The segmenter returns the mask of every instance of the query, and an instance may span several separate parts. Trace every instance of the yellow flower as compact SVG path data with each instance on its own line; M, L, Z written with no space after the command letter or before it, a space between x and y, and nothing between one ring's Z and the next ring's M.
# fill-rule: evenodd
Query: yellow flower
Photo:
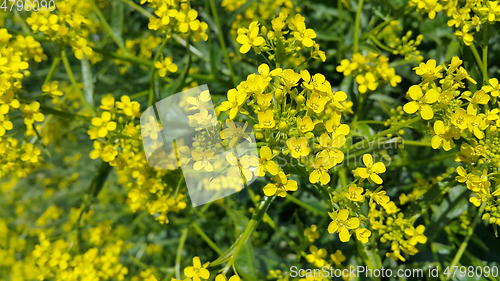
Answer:
M169 72L176 72L178 69L177 65L173 63L172 59L173 58L169 56L167 57L160 60L161 61L156 61L154 65L158 70L159 68L158 73L160 77L165 77L168 71Z
M497 78L492 78L488 80L489 84L482 87L482 88L486 93L490 93L491 96L496 97L500 95L500 86L499 82Z
M46 84L42 86L42 92L47 93L53 96L62 96L63 94L63 92L58 89L59 85L59 83L58 81L54 81L50 84Z
M479 105L481 104L482 105L488 104L490 97L484 90L480 90L476 92L475 93L470 101L469 106L468 104L467 110L469 110L469 108L475 109L475 110L479 109Z
M446 152L447 151L451 150L454 145L453 141L450 134L448 132L448 127L445 127L444 123L439 120L434 123L434 132L435 134L431 141L432 148L434 149L438 149L442 142L443 144L443 148Z
M311 225L311 227L306 228L304 231L304 236L306 236L310 242L314 242L315 240L319 238L319 233L317 227L317 225Z
M39 156L41 153L40 149L37 148L37 147L30 143L26 143L24 146L24 151L25 151L21 156L21 160L25 162L30 162L35 163L39 161Z
M356 237L359 241L363 243L367 243L371 235L371 231L365 228L359 228L355 230L356 236Z
M426 83L442 77L442 75L440 72L443 68L443 66L441 65L436 66L436 60L432 59L428 61L426 62L428 63L420 63L419 66L414 68L414 71L415 69L417 75L421 76L423 78L423 82L421 83Z
M315 113L320 113L323 111L325 106L328 101L328 99L324 96L316 92L315 92L307 99L306 103L307 107L311 108Z
M381 162L373 163L373 159L371 155L369 154L364 154L363 157L363 163L365 164L366 168L358 168L358 173L360 177L364 179L368 179L372 182L376 183L377 184L381 184L384 182L383 181L378 174L383 173L387 170L386 169L385 165Z
M305 133L313 130L315 125L312 120L309 116L307 116L303 118L299 117L297 117L297 128L300 133Z
M260 126L263 129L273 129L275 126L274 113L272 109L266 110L268 111L262 112L262 111L258 113L258 118Z
M100 157L106 162L110 162L114 160L118 154L118 152L111 144L103 145L103 143L99 141L94 141L94 149L90 154L91 159L96 159Z
M367 72L364 76L360 74L356 76L356 81L358 84L358 89L361 94L366 93L369 88L370 91L374 91L378 88L378 84L375 77L373 73L369 72Z
M460 108L455 111L455 113L453 117L452 116L451 122L457 127L462 130L463 130L467 129L468 125L473 122L475 118L474 115L468 114L467 113L465 109L461 108Z
M228 100L229 101L224 101L219 107L220 111L225 111L230 110L229 114L229 118L232 120L235 118L239 110L239 109L243 104L246 101L247 97L246 93L242 91L238 91L237 89L230 89L227 94Z
M349 230L353 230L359 227L360 223L358 218L352 218L348 219L349 215L349 211L347 209L343 209L339 211L328 212L329 215L333 221L329 223L328 229L328 233L332 234L338 231L341 242L349 242L350 238Z
M306 20L298 14L296 14L295 19L295 25L296 31L293 32L293 36L298 40L306 47L312 47L315 42L312 39L316 38L316 34L313 29L308 28L307 30L305 24L304 20Z
M429 120L433 118L434 114L432 109L429 104L435 103L439 97L439 93L437 90L433 89L428 90L426 94L423 95L421 87L417 85L412 85L408 91L408 94L413 101L406 103L403 108L406 113L412 114L418 111L424 120Z
M338 149L345 144L346 140L345 135L338 135L332 138L327 134L325 133L320 136L319 142L321 151L317 156L325 158L325 163L328 163L327 167L330 168L342 162L344 158L344 153Z
M466 171L464 167L460 166L459 165L456 169L458 176L456 177L457 181L461 183L473 180L475 176L476 176L474 172L468 173Z
M203 109L207 109L211 100L209 91L205 90L200 93L197 97L188 97L186 101L192 106L188 109L190 110Z
M231 166L232 166L227 173L228 177L234 178L241 177L242 172L246 181L249 182L253 177L253 171L250 169L259 165L257 156L253 156L245 155L240 158L238 164L238 159L234 153L230 152L230 153L226 154L226 159Z
M265 40L263 37L259 36L259 24L256 20L250 24L249 29L243 28L242 28L238 30L238 34L239 34L236 40L236 41L242 45L239 50L242 54L246 54L250 49L252 47L257 47L262 45L265 44Z
M111 111L113 110L115 102L115 100L112 94L107 94L102 98L101 103L102 104L100 107L101 109Z
M161 128L158 125L155 119L151 114L149 117L148 115L148 120L146 124L141 128L141 132L144 137L148 137L154 140L158 139L159 134L157 133L161 132Z
M192 267L188 267L184 269L184 274L188 277L193 279L193 281L199 281L203 279L207 279L210 277L210 273L206 268L208 267L209 263L207 263L202 266L199 257L198 258L197 256L193 258L193 265Z
M271 149L267 146L262 146L260 149L260 161L259 159L260 164L259 168L255 170L255 175L260 177L264 177L265 176L265 172L268 171L271 175L275 175L279 173L279 168L277 164L273 161L272 160L273 157Z
M121 109L125 115L135 118L139 113L140 111L140 105L139 103L135 101L131 101L129 96L124 95L119 99L122 101L117 101L116 104L117 108Z
M364 190L362 187L359 187L354 184L353 184L349 186L347 197L349 200L354 201L356 202L361 201L365 198L364 197L362 194Z
M197 171L203 169L208 172L212 172L213 170L213 166L210 161L210 159L214 156L215 152L211 149L207 149L207 150L203 152L198 150L192 150L191 155L196 162L195 163L194 162L193 169Z
M327 256L327 251L324 249L318 249L316 246L312 245L309 249L311 253L306 256L306 260L310 263L320 268L324 266L326 263L327 262L323 259Z
M185 11L181 11L176 14L176 18L178 22L178 27L180 32L185 33L186 33L190 30L194 31L198 30L200 26L200 22L201 21L197 20L198 14L198 12L197 11L193 9L189 9L186 14L186 12Z
M294 137L287 140L287 145L291 152L292 157L294 158L298 158L302 156L306 156L310 154L310 149L308 146L308 142L307 138L303 137L298 138L298 139Z
M358 64L357 62L353 62L351 63L348 59L344 59L339 63L341 64L336 67L337 72L343 72L344 76L348 76L350 75L352 71L356 70L358 68Z
M34 123L34 121L41 122L45 119L43 114L39 112L40 107L39 103L35 101L28 105L29 104L23 104L20 106L20 110L24 112L23 116L24 116L25 123L26 125L30 125Z
M87 57L92 56L93 52L92 48L88 46L88 44L87 40L81 37L80 36L77 40L73 40L70 44L73 49L75 57L80 60L83 59L83 58L84 53Z
M332 118L326 121L325 126L328 132L330 133L334 132L334 136L342 135L346 136L349 134L350 130L349 126L345 124L340 123L342 115L337 112L332 113Z
M330 181L330 176L328 173L328 169L332 166L328 163L324 162L329 161L321 157L317 158L313 164L314 170L310 173L309 177L309 181L314 184L318 182L318 180L324 185L328 184Z
M415 229L411 228L407 228L404 230L405 234L411 237L410 240L410 244L415 245L418 243L425 244L427 241L427 237L423 234L425 230L425 226L421 225L420 225Z
M103 112L101 117L94 117L92 120L92 125L98 127L97 136L103 138L107 135L109 131L111 131L115 130L117 125L115 121L111 121L111 113L106 111L104 112Z
M268 196L272 196L275 194L280 197L284 197L287 195L287 191L295 191L298 189L297 182L293 180L288 180L289 175L285 175L284 172L280 171L277 175L276 177L272 178L276 183L274 184L270 183L266 185L263 189L265 195Z
M228 280L225 275L221 274L220 274L216 276L215 281L240 281L241 280L239 276L235 275L231 276Z
M339 265L346 260L346 258L339 249L335 253L330 255L330 257L335 264L338 265Z
M2 114L0 114L0 136L1 138L5 134L7 130L12 130L13 128L13 123L10 121L5 119L5 116Z

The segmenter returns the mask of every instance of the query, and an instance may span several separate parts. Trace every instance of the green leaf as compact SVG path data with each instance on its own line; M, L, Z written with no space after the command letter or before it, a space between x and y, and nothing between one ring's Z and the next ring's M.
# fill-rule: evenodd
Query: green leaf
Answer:
M112 12L111 23L111 27L112 31L120 42L123 44L124 41L122 36L123 30L124 13L124 9L123 2L119 0L114 0L112 1L111 2Z
M253 281L258 279L255 274L256 270L255 268L256 262L254 250L250 240L249 242L244 244L241 249L237 257L235 263L236 268L237 267L238 271L244 278L246 280ZM243 211L238 211L240 212L236 212L238 219L237 219L240 229L244 229L249 223L249 219L245 215Z
M92 72L90 64L86 56L84 55L83 59L81 61L82 72L83 90L84 97L88 104L92 106L93 108L94 104L93 97L94 89Z
M299 217L297 211L294 214L296 224L299 237L300 244L301 246L304 242L305 244L304 228L302 222Z
M246 226L245 232L248 234L243 233L227 251L217 259L210 263L210 267L219 265L228 261L233 255L233 254L240 243L246 243L248 239L255 230L267 211L272 201L274 200L275 196L271 197L264 197L264 199L259 205L258 209L254 213L251 220Z
M459 54L460 46L460 42L458 41L452 41L448 46L445 57L445 62L450 62L453 57L458 55Z

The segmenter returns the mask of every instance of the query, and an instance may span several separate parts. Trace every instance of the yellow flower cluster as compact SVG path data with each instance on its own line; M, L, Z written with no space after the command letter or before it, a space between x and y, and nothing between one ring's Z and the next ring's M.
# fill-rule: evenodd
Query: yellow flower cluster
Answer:
M69 253L70 243L62 239L51 242L47 239L44 233L39 236L40 242L35 248L32 254L36 259L36 265L39 270L38 280L45 280L49 279L61 281L64 280L74 280L78 279L85 280L107 280L111 278L119 280L123 280L125 275L128 273L128 269L118 262L120 253L123 248L123 241L119 241L113 244L108 245L100 250L97 248L91 248L83 254L74 256Z
M252 21L267 22L274 18L276 12L281 12L287 14L292 14L294 5L292 1L288 0L263 0L248 2L244 0L223 0L221 6L230 11L235 11L241 8L245 4L245 8L243 12L236 15L235 19L231 26L230 35L236 35L240 26L248 26ZM297 12L298 8L296 8Z
M175 198L171 196L174 187L167 187L162 179L168 171L158 172L148 165L141 143L140 125L136 125L135 120L140 114L140 106L138 102L133 101L127 96L121 96L120 101L115 101L114 96L110 94L103 97L100 107L103 111L100 117L94 117L91 121L92 126L88 131L90 138L94 140L94 150L89 154L92 159L100 158L115 168L118 175L120 184L127 184L131 189L128 195L128 204L134 212L138 210L147 210L151 215L155 215L155 219L162 223L168 223L167 213L180 211L186 207L185 196L181 194ZM151 132L156 134L158 139L158 132Z
M239 113L247 115L252 111L258 116L258 123L254 127L257 139L265 139L271 145L260 147L260 169L256 170L256 175L263 177L266 171L274 176L275 184L268 184L264 189L264 193L269 196L275 194L285 197L286 191L293 191L297 189L296 181L289 181L273 159L281 152L290 156L290 160L297 159L306 163L311 170L309 179L313 183L320 181L323 185L329 182L328 170L342 162L344 155L339 149L345 142L345 137L349 132L349 126L340 123L342 103L347 98L344 92L333 92L329 83L322 74L316 74L311 77L307 69L297 73L291 69L284 69L278 68L271 71L268 65L262 64L258 69L258 74L252 74L248 76L246 81L241 82L236 89L231 89L228 93L228 101L222 103L217 110L222 112L229 111L229 119L235 119ZM314 145L309 145L310 139L314 139ZM321 134L319 139L313 137Z
M413 60L419 62L423 60L423 57L420 52L417 48L421 43L423 39L423 35L418 35L415 39L411 39L413 34L413 31L408 31L404 36L400 37L397 34L402 31L402 28L399 20L393 20L385 27L379 32L375 32L375 39L371 37L373 41L383 49L390 52L395 55L403 56L407 60ZM381 46L378 40L383 40L389 48L388 50L386 46Z
M305 26L305 18L298 13L291 19L286 13L282 13L271 21L272 29L270 29L265 26L259 27L259 21L253 21L248 28L242 28L238 29L238 35L236 40L241 46L239 50L242 54L246 54L252 47L256 54L261 54L271 61L276 61L278 66L283 62L285 58L292 57L298 58L300 55L300 51L306 48L310 48L310 59L315 59L325 61L326 57L324 52L319 49L319 45L313 40L317 37L315 31Z
M466 88L465 79L474 86L476 83L461 65L462 61L458 57L454 57L448 67L442 66L436 66L435 60L430 60L426 63L422 63L415 68L417 75L422 76L422 82L418 85L411 86L407 94L412 101L404 105L404 111L411 114L418 111L423 120L434 120L433 129L432 148L437 149L442 145L443 149L447 151L453 149L455 141L461 140L460 152L456 157L457 162L461 162L462 166L457 167L457 181L464 184L476 194L469 200L478 208L484 201L487 210L482 218L493 224L499 223L496 210L500 199L500 189L491 184L492 177L490 169L500 167L500 156L497 151L499 118L499 111L497 102L498 90L498 82L496 78L489 79L488 83L474 92L461 90ZM443 69L447 72L445 76L441 73ZM439 86L434 82L439 79Z
M360 53L355 53L351 60L343 59L336 69L337 71L342 73L346 76L352 75L358 84L358 91L363 94L369 91L375 91L381 83L389 84L390 86L394 87L403 80L401 76L397 75L394 68L390 67L388 61L389 61L388 57L370 52L369 54L364 56Z
M32 13L26 21L34 33L42 32L49 40L56 42L65 43L71 46L76 58L83 59L84 55L90 60L94 62L99 61L99 56L92 51L94 46L90 39L90 34L95 34L99 26L99 24L93 20L94 16L90 15L93 10L91 2L87 1L69 0L57 1L57 9L52 13L48 8L44 11L40 10Z
M497 1L480 1L476 0L470 1L453 1L431 0L412 0L408 3L412 6L416 7L418 12L427 13L430 19L434 19L437 13L441 11L446 11L447 16L451 18L447 24L456 28L455 35L463 40L466 45L471 45L474 40L474 34L484 28L488 25L500 21L500 8Z
M331 272L331 270L341 270L342 274L342 278L345 280L350 280L353 276L349 276L344 269L349 268L341 264L347 259L340 250L336 250L335 253L328 255L327 250L323 248L319 249L313 245L308 248L310 253L306 257L307 262L322 270L323 268L327 271ZM324 278L318 275L312 276L314 274L309 274L308 275L306 271L305 278L298 279L305 281L312 280L317 280L321 281L326 280L326 277ZM276 277L278 277L278 280L284 280L279 278L280 272L273 272ZM326 260L327 255L330 259Z
M125 40L125 47L130 55L135 55L139 58L148 59L152 59L152 52L162 43L162 39L152 35L150 35L144 38L136 38L132 40ZM120 72L122 75L131 67L131 62L118 59L116 59L115 64L120 66ZM123 50L117 50L117 54L124 55Z
M176 0L172 1L162 0L141 0L141 4L149 3L147 4L155 9L155 16L151 16L149 20L148 28L152 30L159 31L161 35L167 33L168 38L175 33L177 33L188 36L192 34L195 42L202 40L207 41L208 37L206 31L208 28L208 24L199 20L198 19L198 12L190 7L190 1L180 1Z

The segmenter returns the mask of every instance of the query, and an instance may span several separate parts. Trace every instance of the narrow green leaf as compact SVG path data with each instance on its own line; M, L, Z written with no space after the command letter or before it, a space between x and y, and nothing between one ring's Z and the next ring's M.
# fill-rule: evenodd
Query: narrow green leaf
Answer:
M84 97L88 104L94 107L93 95L94 93L94 85L93 81L92 70L89 62L86 56L84 55L83 59L81 61L82 72L83 90Z
M232 256L236 249L240 243L245 243L251 235L261 221L275 197L264 197L264 200L260 203L258 208L254 213L251 220L247 225L248 231L244 230L247 234L245 237L245 233L241 234L239 238L235 242L226 252L217 259L210 263L210 267L219 265L228 261Z
M111 29L112 31L115 35L118 40L123 44L124 40L122 35L123 31L124 11L124 6L122 1L118 0L115 0L111 1L112 12L111 23Z

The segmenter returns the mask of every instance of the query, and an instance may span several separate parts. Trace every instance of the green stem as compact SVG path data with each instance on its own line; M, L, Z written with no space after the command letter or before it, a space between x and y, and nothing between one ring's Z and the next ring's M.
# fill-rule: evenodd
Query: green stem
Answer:
M69 78L73 86L77 92L81 100L84 105L90 112L92 116L96 114L93 107L88 103L80 89L75 79L68 60L65 50L62 50L61 54L62 60Z
M51 81L54 74L57 68L58 67L61 60L61 57L55 57L48 74L46 77L45 82L44 80L44 85L49 83Z
M120 0L124 3L128 5L142 14L146 17L149 18L153 16L152 14L147 11L139 5L133 2L134 1L126 0Z
M483 213L487 203L483 203L478 212L471 226L469 227L465 238L457 252L450 266L450 268L457 266L463 254L467 247L468 243L474 232L474 230L476 226L481 219Z
M168 41L168 34L164 39L160 47L153 60L153 64L151 68L150 85L150 90L149 94L148 107L149 107L153 104L156 99L155 90L155 84L154 86L155 81L155 77L156 69L154 65L154 61L155 63L162 54L162 52Z
M188 231L188 227L186 227L183 231L180 238L179 244L176 255L175 264L175 271L176 279L181 279L180 268L181 256L184 245L187 238Z
M379 47L384 50L387 51L392 54L393 52L394 51L390 48L381 43L374 35L371 35L369 38Z
M226 63L229 69L234 86L238 86L238 80L235 74L228 54L223 36L223 35L217 11L214 2L214 0L209 0L214 20L216 24L218 30L217 31L219 40L224 56Z
M402 141L403 145L418 146L422 146L431 147L431 142L416 141L404 140Z
M27 24L22 18L19 13L16 9L14 9L14 13L17 20L21 26L22 30L26 33L29 34L31 33L31 29L30 28Z
M354 118L353 117L352 123L356 123L357 121L360 117L362 113L363 109L363 104L366 98L366 95L368 95L368 93L359 93L358 105L357 106Z
M483 53L483 85L486 85L488 81L487 61L488 55L488 45L489 41L488 34L488 23L485 23L483 27L483 47L482 45Z
M152 67L153 66L153 62L148 60L142 59L138 57L129 54L127 55L120 54L103 50L104 49L97 48L93 48L93 50L106 56L120 60L138 64L143 65L148 67Z
M318 215L324 215L325 213L320 210L319 210L312 206L303 202L292 195L290 194L285 197L286 200L291 202L297 205Z
M478 65L479 69L483 70L483 64L480 56L478 52L476 47L475 46L474 42L472 42L470 46L472 52L475 58Z
M94 0L90 1L94 11L97 15L100 21L103 26L109 33L113 40L117 45L119 48L123 53L128 55L129 53L122 41L117 37L107 22L104 16L96 5Z
M66 118L72 120L77 119L85 121L90 123L91 119L92 118L85 116L76 114L68 113L70 112L61 111L57 109L51 107L45 106L42 105L41 107L40 105L40 109L43 113L48 114L54 115L59 117Z
M344 42L343 23L343 4L342 0L338 0L337 2L338 8L338 20L340 36L339 45L338 49L341 50L343 47Z
M266 213L271 203L275 198L275 196L267 197L267 195L264 199L256 209L250 221L245 230L238 239L238 242L233 253L232 254L230 260L224 268L224 274L233 266L240 251L245 243L261 221Z
M192 226L194 229L209 246L219 255L222 255L223 253L220 249L208 236L196 223L195 221L194 223L193 221Z
M349 149L353 147L364 147L371 141L382 136L386 136L387 135L395 132L401 129L402 128L407 127L416 122L422 119L421 118L420 116L417 116L393 127L383 131L369 138L362 141L356 143L350 146L346 147L346 149Z
M353 41L353 53L357 53L358 51L359 34L360 24L361 13L362 11L364 0L358 0L358 4L355 22L354 43Z
M357 121L356 124L382 124L382 125L385 124L385 121L368 120L367 120L363 120L361 121Z

